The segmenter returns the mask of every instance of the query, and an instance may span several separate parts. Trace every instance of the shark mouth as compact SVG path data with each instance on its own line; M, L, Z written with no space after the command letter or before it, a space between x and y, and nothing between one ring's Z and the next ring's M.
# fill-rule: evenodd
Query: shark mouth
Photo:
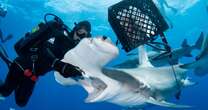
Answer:
M90 103L90 102L94 102L93 100L95 99L103 93L103 92L107 87L107 86L103 81L98 78L94 77L90 77L88 80L84 80L86 81L82 84L84 84L84 88L86 89L88 93L88 97L86 98L85 102Z

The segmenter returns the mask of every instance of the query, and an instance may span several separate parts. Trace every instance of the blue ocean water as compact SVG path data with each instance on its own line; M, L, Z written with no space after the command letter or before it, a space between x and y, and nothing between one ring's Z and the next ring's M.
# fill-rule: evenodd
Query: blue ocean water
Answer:
M0 18L0 27L3 32L4 36L5 36L11 33L14 35L14 38L3 44L9 55L10 58L13 59L17 56L13 47L16 41L22 37L25 33L29 31L34 27L40 22L43 21L44 14L49 12L60 16L69 27L73 27L74 22L77 22L83 20L89 20L92 25L92 32L93 36L100 35L105 35L111 37L114 42L116 42L116 37L109 24L107 18L107 8L113 4L118 2L121 0L50 0L0 0L0 3L4 4L8 8L8 13L5 18ZM119 106L112 104L104 102L98 103L85 103L84 100L86 98L87 94L84 89L78 86L64 87L57 83L54 79L53 73L52 72L40 78L36 86L33 94L27 106L23 108L16 106L13 94L6 98L6 100L0 103L0 110L8 110L12 109L19 110L110 110L122 110L123 108ZM207 8L208 4L206 0L166 0L168 4L174 7L179 11L175 13L167 9L165 15L169 18L174 28L167 30L166 34L170 45L174 48L179 48L184 38L187 38L189 43L193 45L202 31L206 33L208 32L208 12ZM190 105L194 107L189 110L208 110L208 89L207 85L208 76L200 77L195 76L192 72L188 73L192 80L200 83L196 86L184 89L182 93L181 99L177 101L173 99L173 102L183 104ZM4 79L7 75L8 69L1 59L0 61L0 79ZM129 56L121 49L121 55L109 65L115 64L125 60ZM147 108L147 110L171 110L171 109L162 107L154 106ZM190 62L194 60L193 58L183 58L180 62ZM197 55L199 51L194 51L193 54ZM164 0L157 0L161 2Z

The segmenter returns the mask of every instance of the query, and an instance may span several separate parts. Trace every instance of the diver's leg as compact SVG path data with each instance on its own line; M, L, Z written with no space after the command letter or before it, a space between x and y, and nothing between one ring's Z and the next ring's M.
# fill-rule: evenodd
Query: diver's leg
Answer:
M23 75L22 71L23 72L15 63L12 63L9 69L9 71L5 81L1 86L0 84L0 94L5 97L10 95L15 88L16 88L18 84L18 80L20 79L21 75Z
M29 99L32 94L35 84L36 83L29 78L25 77L21 80L23 81L17 86L19 87L15 89L15 96L16 104L21 107L23 107L28 103Z

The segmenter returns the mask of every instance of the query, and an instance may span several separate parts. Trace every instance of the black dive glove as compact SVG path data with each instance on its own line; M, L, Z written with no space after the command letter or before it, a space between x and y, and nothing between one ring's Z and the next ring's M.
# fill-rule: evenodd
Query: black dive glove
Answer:
M66 78L70 77L77 78L81 78L82 79L83 78L82 73L83 75L83 71L78 67L68 63L63 62L57 59L56 59L52 65L52 66L56 71L60 72L61 75Z

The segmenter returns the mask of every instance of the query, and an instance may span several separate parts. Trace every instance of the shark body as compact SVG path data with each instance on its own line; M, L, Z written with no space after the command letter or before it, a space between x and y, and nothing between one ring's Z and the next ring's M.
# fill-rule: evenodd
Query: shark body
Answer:
M149 104L157 105L166 107L177 108L188 108L191 106L177 105L172 103L166 102L169 98L174 96L174 94L178 92L180 86L180 90L187 86L195 84L191 82L186 75L188 69L182 68L178 65L173 65L176 77L174 77L173 70L171 66L161 67L155 67L150 63L145 50L144 47L140 47L139 52L139 64L137 68L132 69L110 68L103 67L108 63L115 58L119 53L117 47L101 38L94 38L92 39L86 39L82 40L78 46L66 53L65 57L62 61L78 66L85 72L83 80L78 80L78 82L70 78L63 78L57 71L55 74L56 81L65 86L77 84L82 86L88 93L88 96L85 101L89 103L99 102L104 101L109 102L126 107L143 107Z

